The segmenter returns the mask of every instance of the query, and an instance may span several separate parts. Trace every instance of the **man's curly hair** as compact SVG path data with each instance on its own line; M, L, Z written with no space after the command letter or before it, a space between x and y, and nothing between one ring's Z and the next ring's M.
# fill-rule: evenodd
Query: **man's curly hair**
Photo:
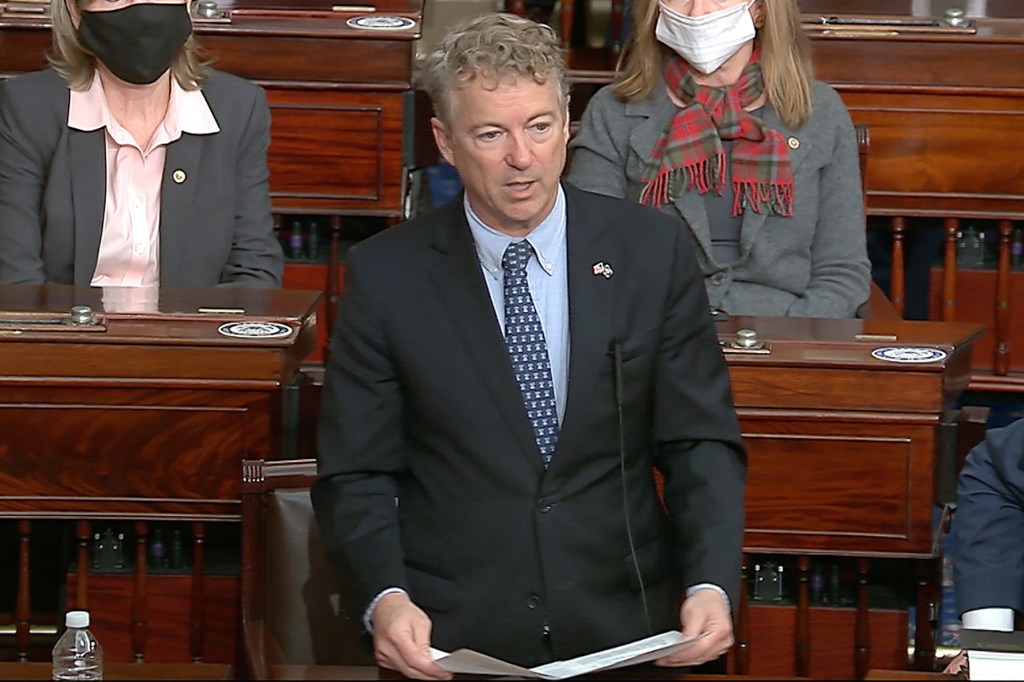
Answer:
M510 76L527 76L540 86L552 80L556 87L560 103L564 106L568 103L567 65L557 37L551 27L522 17L505 13L489 13L462 21L446 34L438 48L428 57L423 74L423 85L430 96L437 116L447 125L451 116L451 93L479 79L488 87L497 87L502 80Z

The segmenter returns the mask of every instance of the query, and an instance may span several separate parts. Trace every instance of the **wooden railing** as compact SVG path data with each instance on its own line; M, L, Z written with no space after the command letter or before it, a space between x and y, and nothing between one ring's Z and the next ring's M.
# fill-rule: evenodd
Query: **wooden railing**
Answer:
M961 268L958 262L959 238L968 227L978 220L992 219L987 214L977 213L958 216L935 216L933 224L908 227L908 215L885 216L892 233L892 271L889 295L894 306L902 313L907 299L908 285L906 262L909 256L907 245L910 229L926 229L939 230L943 233L940 259L935 263L929 281L915 282L916 286L930 286L929 307L931 319L947 321L967 321L985 324L989 332L977 344L973 360L972 390L1023 392L1024 387L1024 317L1014 307L1014 282L1024 282L1024 272L1017 273L1012 266L1012 240L1015 231L1024 229L1024 215L1011 219L993 220L997 234L994 263L988 260L983 268Z
M145 661L153 633L158 637L159 660L167 661L168 645L175 653L187 642L187 660L234 663L234 648L231 642L208 641L206 635L211 614L206 602L211 595L219 604L222 600L209 589L205 558L206 522L191 522L191 546L188 554L191 567L188 591L174 596L187 599L187 608L178 608L174 614L150 605L151 583L155 575L148 567L151 545L151 519L130 521L131 533L125 535L123 551L126 566L133 567L130 572L106 573L92 569L95 557L90 548L98 522L125 523L125 517L58 515L52 517L67 522L73 529L74 548L58 547L65 535L52 526L42 529L41 543L46 549L40 557L33 557L29 547L33 544L34 522L51 516L34 513L31 518L19 518L17 514L0 512L0 522L14 523L17 539L14 626L14 659L21 661L44 658L53 642L36 642L31 631L34 625L44 624L44 617L32 603L33 559L54 561L69 548L74 559L68 579L66 610L88 610L93 612L92 628L104 646L109 660ZM104 599L90 599L93 579L103 579L117 588L103 590ZM124 605L128 607L129 628L123 631L116 622ZM229 628L232 614L237 614L237 607L223 614ZM177 517L171 515L158 517L161 522ZM167 636L180 638L178 642L168 643ZM240 515L220 520L239 520Z

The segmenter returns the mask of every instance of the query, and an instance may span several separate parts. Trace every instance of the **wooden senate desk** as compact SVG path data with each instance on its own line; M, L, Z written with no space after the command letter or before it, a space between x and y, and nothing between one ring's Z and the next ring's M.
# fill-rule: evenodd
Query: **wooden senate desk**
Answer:
M104 680L225 680L234 679L232 666L220 664L194 663L167 664L163 663L108 663L104 664ZM0 680L51 680L51 663L29 662L27 663L0 663Z
M933 510L935 503L948 501L956 474L955 452L950 451L946 424L956 422L951 410L970 379L971 345L983 328L966 323L778 318L736 318L716 323L729 368L749 464L746 498L746 572L766 555L790 556L797 581L796 598L789 608L746 599L741 604L734 663L738 673L787 674L837 679L863 677L869 668L899 668L907 665L906 612L877 613L868 601L873 558L918 560L921 570L917 599L918 610L916 656L918 666L930 670L934 653L929 615L935 596ZM812 563L852 557L857 602L846 609L810 608L808 586ZM899 362L873 357L873 352L914 360L935 357L927 362Z
M881 249L891 231L891 259L872 254L877 273L890 271L888 295L901 312L908 298L929 289L928 267L940 266L931 283L931 307L925 300L917 301L915 313L933 319L969 321L987 325L990 331L977 343L973 356L972 390L1024 392L1024 324L1014 300L1015 288L1019 296L1021 274L1011 270L1011 242L1014 232L1024 227L1024 3L1018 0L799 0L806 32L810 35L816 76L836 87L856 123L867 127L870 137L870 159L866 172L867 206L875 247ZM985 270L957 270L957 238L970 225L989 236ZM876 23L857 23L862 18Z
M43 519L74 521L70 539L77 539L77 565L68 576L67 608L88 608L108 661L186 662L196 660L235 664L237 652L239 591L237 575L206 575L208 522L238 522L240 515L242 459L279 457L282 435L282 391L314 344L318 293L306 291L220 289L103 289L50 285L0 286L0 520L17 525L17 589L15 654L29 657L29 625L41 623L30 602L32 569L75 556L73 543L63 555L57 545L33 556L28 551ZM156 529L171 522L182 528L183 571L168 571L164 562L154 568L149 544L156 541ZM101 563L99 532L111 524L123 530L115 563L104 570L88 570Z
M815 74L838 89L855 122L870 126L871 158L867 173L868 211L875 215L906 216L1024 218L1024 80L1020 71L1024 60L1024 6L1017 0L798 0L812 41ZM938 20L940 24L932 28L910 25L869 26L853 23L858 16L908 21ZM967 26L959 28L940 25L947 9L965 9ZM827 24L818 21L832 17L849 19L851 24Z
M929 681L934 682L952 682L961 678L955 675L951 675L938 672L931 672L900 670L873 670L866 675L865 680L915 680L923 682Z

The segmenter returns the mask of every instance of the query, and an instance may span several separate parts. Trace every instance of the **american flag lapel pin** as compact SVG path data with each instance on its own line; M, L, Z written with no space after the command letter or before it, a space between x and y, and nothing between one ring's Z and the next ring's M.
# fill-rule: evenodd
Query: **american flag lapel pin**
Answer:
M608 280L613 274L613 270L611 266L604 262L598 262L593 265L592 271L595 276L603 276Z

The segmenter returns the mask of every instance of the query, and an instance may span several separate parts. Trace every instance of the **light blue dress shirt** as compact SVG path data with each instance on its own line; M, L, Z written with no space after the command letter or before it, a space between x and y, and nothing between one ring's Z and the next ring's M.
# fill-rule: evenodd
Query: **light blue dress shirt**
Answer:
M567 394L567 375L569 363L569 339L565 197L560 185L555 204L548 216L524 238L533 246L536 256L527 264L527 276L532 296L544 333L551 368L559 425L564 417ZM504 273L501 263L503 254L510 243L520 241L487 226L470 207L468 199L464 199L465 210L496 317L504 335Z

